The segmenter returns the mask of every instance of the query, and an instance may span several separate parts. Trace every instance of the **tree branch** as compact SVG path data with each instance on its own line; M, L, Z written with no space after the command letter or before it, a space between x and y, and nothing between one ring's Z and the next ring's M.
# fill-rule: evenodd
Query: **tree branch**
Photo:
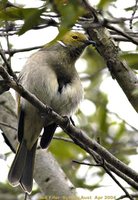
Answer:
M105 167L103 163L103 167L106 172L114 181L124 192L126 194L126 198L127 197L131 200L133 200L133 198L128 192L125 188L123 185L122 187L122 185L110 171L106 166Z
M135 14L137 10L137 8L138 0L135 0L135 6L134 6L132 15L130 21L130 29L132 29L133 28L132 23L135 16Z
M125 174L118 170L117 168L105 161L104 162L104 166L111 170L113 172L118 176L123 179L127 183L135 189L138 190L138 183L136 182L132 179L127 176L127 174ZM87 152L94 158L96 158L96 160L94 159L95 161L98 160L100 160L99 155L95 153L95 152L90 149L87 149ZM61 138L61 137L54 136L53 139L57 139L62 140L65 142L69 142L74 143L73 140L65 138ZM99 164L99 161L96 165L82 162L73 160L73 162L75 162L79 164L84 164L92 166L101 166L101 164Z
M105 171L114 181L124 192L126 195L124 195L130 199L130 200L134 200L133 199L129 193L127 191L115 177L110 171L106 165L105 164L103 159L103 161L98 163L97 161L97 164L93 164L84 162L80 162L75 160L73 160L73 162L79 164L88 166L101 167L105 170Z
M0 50L0 55L3 61L4 61L4 65L5 64L10 75L15 79L17 79L17 77L15 73L13 71L11 67L11 66L7 60L7 59L2 48Z
M115 167L120 171L125 174L132 179L137 182L138 180L138 174L133 170L126 165L118 159L115 157L103 147L95 141L88 137L88 135L83 131L77 128L70 124L68 119L64 117L62 117L56 113L48 106L39 101L35 96L26 90L20 85L11 78L3 67L0 67L0 75L4 78L5 78L9 86L12 88L33 105L39 109L44 115L44 113L46 114L51 118L73 139L74 143L78 145L89 153L88 149L90 149L92 150L101 156L102 158Z
M138 112L138 93L134 92L138 90L138 79L136 75L124 62L120 61L119 50L115 43L111 38L109 34L105 28L103 27L97 27L93 28L89 27L84 27L90 38L96 42L96 46L97 50L104 59L107 65L107 66L111 73L112 77L116 79L118 83L126 95L131 104L136 111ZM93 15L93 13L90 14ZM135 42L138 43L138 41Z
M40 46L36 46L27 48L19 49L11 49L10 52L11 57L12 56L16 53L26 52L29 51L39 49L43 47L41 44ZM9 51L4 51L5 54L9 54Z
M128 196L125 195L124 195L120 196L120 197L115 200L118 200L124 199ZM137 193L135 194L131 194L132 197L137 199L138 198L138 194Z
M121 30L113 26L106 22L105 24L104 22L104 26L109 29L115 31L117 33L118 33L128 39L128 40L136 45L138 45L138 40L128 35L128 34Z

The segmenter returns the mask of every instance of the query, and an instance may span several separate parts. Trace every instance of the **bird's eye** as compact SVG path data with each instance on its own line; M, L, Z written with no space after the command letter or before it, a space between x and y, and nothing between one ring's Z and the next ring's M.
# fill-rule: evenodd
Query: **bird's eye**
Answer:
M78 39L78 36L77 35L73 35L72 38L74 39Z

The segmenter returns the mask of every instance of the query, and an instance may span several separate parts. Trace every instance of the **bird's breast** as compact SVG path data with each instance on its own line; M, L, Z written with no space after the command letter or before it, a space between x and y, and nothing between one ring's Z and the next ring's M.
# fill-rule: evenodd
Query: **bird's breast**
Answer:
M48 65L46 60L40 59L41 57L41 53L40 56L36 54L34 58L34 55L31 59L23 69L20 75L20 81L24 87L36 96L39 100L53 108L53 110L62 115L66 115L70 116L77 108L79 104L83 97L83 91L81 83L78 75L75 71L75 76L68 75L68 72L66 75L66 71L60 70L60 71L59 75L53 68ZM23 104L24 103L28 106L27 102L23 100Z
M40 92L40 94L41 98L39 99L43 101L43 103L48 104L53 110L62 115L67 115L69 116L76 111L77 108L83 97L83 91L82 87L81 82L78 76L74 79L71 80L67 79L64 76L64 79L58 79L57 75L54 73L50 73L50 76L46 78L43 82L42 86L43 90L43 95L42 97Z
M51 103L51 107L57 112L62 115L66 115L70 116L73 112L74 113L77 108L83 97L83 91L80 80L78 79L74 79L76 80L72 80L72 82L64 84L61 91L60 92L58 88L57 91L56 90L54 96L56 97L52 99Z

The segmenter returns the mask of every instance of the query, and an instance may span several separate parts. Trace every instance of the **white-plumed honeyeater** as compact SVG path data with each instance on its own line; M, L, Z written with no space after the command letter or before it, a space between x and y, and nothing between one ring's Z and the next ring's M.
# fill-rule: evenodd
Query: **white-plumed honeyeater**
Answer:
M83 97L83 91L80 79L74 65L76 61L87 46L95 43L90 40L83 34L78 32L73 32L71 31L64 35L62 39L50 46L46 45L40 50L35 53L30 57L20 73L19 77L19 81L23 87L33 94L41 101L45 104L49 105L54 111L63 116L71 117L72 113L75 111ZM33 181L33 170L34 166L35 154L38 138L43 127L43 134L41 138L40 144L42 148L46 148L49 144L57 127L56 123L47 117L42 115L39 110L22 97L18 96L18 108L19 112L18 133L19 147L16 154L8 175L9 182L14 186L20 185L26 193L31 193Z

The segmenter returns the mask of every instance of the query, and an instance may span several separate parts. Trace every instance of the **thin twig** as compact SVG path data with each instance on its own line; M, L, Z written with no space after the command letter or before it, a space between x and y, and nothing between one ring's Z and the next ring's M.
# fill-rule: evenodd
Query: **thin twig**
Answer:
M9 34L5 33L4 32L5 28L4 30L0 30L0 32L3 32L1 33L0 33L0 37L4 37L8 35L9 36L17 35L17 31L12 32L14 31L10 32L7 33Z
M123 195L118 198L115 200L120 200L126 198L128 196L125 195ZM134 198L137 198L138 196L138 194L132 194L130 195Z
M138 190L138 183L134 181L134 180L129 177L128 177L126 173L124 173L113 165L104 160L104 165L118 176L128 183L129 185ZM87 148L87 152L94 158L95 162L102 163L101 161L101 157L99 157L99 155L95 152L89 148Z
M10 75L16 80L17 78L16 74L14 73L11 67L11 57L9 53L9 58L10 59L7 59L2 48L2 45L1 47L0 54L5 64ZM6 30L5 31L7 35L6 38L8 50L10 54L10 46L8 34L8 25L9 27L8 22L9 21L5 20L5 28ZM4 8L5 14L6 12L6 7L8 6L5 6ZM11 4L10 5L11 7Z
M134 16L137 10L137 8L138 0L136 0L135 4L132 15L130 21L130 29L134 28L133 27L132 25L134 18Z
M118 176L121 178L134 188L138 190L138 183L134 181L134 180L129 177L128 177L126 173L124 173L113 165L109 163L105 160L104 161L104 166L105 166L113 172ZM89 148L87 148L87 152L94 158L95 162L102 163L101 161L101 157L99 157L99 155L95 152Z
M112 165L111 165L105 161L105 166L106 166L113 172L118 176L128 183L128 184L137 190L138 190L138 183L134 181L134 180L127 176L127 174L123 173L117 169L117 168Z
M104 23L104 26L109 29L112 30L116 31L118 33L126 38L133 43L137 45L138 45L138 40L137 40L130 36L128 34L121 30L113 26L108 23Z
M138 189L138 185L135 181L131 179L125 174L120 171L116 168L105 161L104 162L104 166L111 170L113 172L125 181L134 188L137 189ZM70 142L74 144L73 140L69 139L70 138L66 138L55 136L54 135L54 139L62 140L62 141L66 142ZM72 161L79 164L80 164L92 166L101 166L101 164L96 164L96 165L89 163L82 162L74 160ZM93 153L90 149L88 150L91 155L93 154L94 156L94 151ZM97 156L95 153L95 157Z
M126 198L127 197L131 200L133 200L133 198L128 192L121 184L110 171L103 163L103 167L102 165L103 168L106 172L114 181L124 192L126 194Z
M129 193L127 191L120 183L111 172L108 167L107 168L106 161L101 156L97 155L98 154L92 151L90 152L93 154L91 154L93 157L98 166L101 166L105 171L114 181L124 192L129 199L132 200L134 199L129 195Z
M73 140L72 140L69 138L61 137L57 136L53 136L53 139L60 140L66 142L68 142L74 144Z
M12 56L16 53L24 52L34 50L39 49L43 47L43 45L38 46L32 47L20 49L11 49L10 51L10 55L12 55ZM9 51L5 50L4 52L5 54L9 54Z
M94 20L93 22L95 23L95 22L102 26L103 26L111 30L114 30L115 31L126 38L130 40L129 41L133 42L134 44L138 45L138 40L137 40L130 36L126 33L119 29L109 24L111 23L107 20L105 19L103 19L103 22L100 22L98 19L97 14L98 14L96 10L92 7L90 6L86 0L83 0L83 2L88 11L93 15L95 19Z
M124 192L126 194L126 198L127 197L131 200L133 200L132 196L127 192L127 191L115 177L110 171L107 166L104 160L104 159L97 157L97 153L96 155L95 152L91 152L94 159L97 164L94 164L83 162L78 161L74 160L72 161L78 164L81 164L89 166L102 167L105 171L114 181Z
M125 174L120 171L116 168L110 164L108 162L104 161L104 165L118 176L128 183L129 185L136 189L138 189L138 184L133 180L126 175L128 174ZM54 136L54 140L55 139L61 140L65 142L70 142L74 144L73 140L69 139L56 136ZM97 157L99 157L95 152L88 148L87 151L90 155L92 155L93 158L97 158L96 157L98 158L95 160L99 160L99 158ZM95 165L87 163L86 164L86 165L95 166L101 166L101 164L97 164ZM84 162L74 161L72 161L77 163L80 164L85 164Z
M10 75L16 80L17 78L16 74L14 73L8 61L7 60L7 59L4 53L2 47L0 50L0 55L4 62Z
M111 24L117 24L121 23L125 21L129 21L133 18L128 17L128 18L123 17L117 18L116 18L112 16L113 18L114 19L109 19L105 18L105 20L106 20ZM134 16L133 19L138 19L138 16Z
M92 166L97 167L101 167L101 164L94 164L83 162L78 161L76 160L72 160L72 162L83 165Z
M128 174L125 174L120 171L116 168L105 161L104 160L104 165L113 172L125 181L134 188L137 189L138 189L138 184L133 180L126 175ZM56 136L54 136L54 140L55 139L61 140L65 142L70 142L74 144L73 140L69 139ZM101 163L100 165L96 164L96 165L91 164L77 161L72 161L75 162L79 164L84 164L92 166L101 166ZM91 151L93 150L87 149L87 153L88 152L93 156L94 154L94 157L98 156Z
M6 33L7 33L5 37L6 38L8 53L9 51L8 55L9 53L9 58L7 59L9 63L10 67L11 65L11 60L10 49L11 51L10 45L8 33L8 22L6 20L5 24L6 28Z
M125 120L118 115L118 114L107 109L106 109L108 113L114 115L119 119L122 121L131 128L135 131L138 132L138 129L133 126L130 124Z

